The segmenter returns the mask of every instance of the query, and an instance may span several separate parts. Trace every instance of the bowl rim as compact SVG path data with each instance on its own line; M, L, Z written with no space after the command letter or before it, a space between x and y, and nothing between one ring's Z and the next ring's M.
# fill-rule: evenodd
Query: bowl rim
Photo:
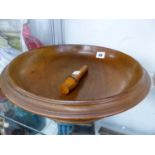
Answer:
M108 48L106 49L108 49L119 52L128 56L138 63L142 69L142 76L138 82L132 87L125 92L125 91L119 94L113 96L100 99L78 101L76 100L59 100L42 97L39 96L29 92L21 88L15 84L13 80L9 77L8 73L10 64L7 66L5 68L2 72L1 81L0 80L2 90L6 97L13 103L17 106L18 106L26 110L36 114L51 118L57 121L67 123L81 124L85 123L89 123L94 121L105 117L114 115L127 110L136 105L146 96L150 89L151 83L150 77L149 76L147 72L135 59L128 55L122 52ZM89 46L94 47L105 48L105 47L89 45L80 45L81 46ZM67 46L65 45L53 45L56 46ZM50 47L52 46L44 46L46 47L41 47L43 48ZM69 43L69 46L74 46L76 45L74 44L70 45ZM33 51L32 49L31 52Z
M89 103L94 104L94 102L98 103L98 104L111 102L112 101L117 100L117 98L122 97L120 98L124 97L135 90L138 86L139 84L143 79L146 74L148 75L148 74L144 68L143 68L139 62L129 55L117 50L112 49L100 46L90 45L71 44L63 44L61 45L50 45L38 48L37 49L39 49L50 47L75 46L86 46L93 47L104 48L112 50L114 52L119 52L121 54L125 55L129 57L139 65L139 66L142 70L142 75L143 75L141 79L133 86L128 89L123 91L123 92L106 97L102 98L94 99L76 100L65 100L53 99L46 97L40 96L33 93L29 92L22 88L17 85L8 75L10 75L9 72L9 68L12 62L16 59L24 55L30 54L30 52L37 52L36 49L35 49L33 49L28 52L23 53L14 58L11 62L4 70L4 72L6 72L10 86L14 88L18 93L25 96L25 95L30 98L40 100L38 101L50 102L48 103L67 105L65 104L72 105L72 102L74 102L74 105L83 104L87 104Z

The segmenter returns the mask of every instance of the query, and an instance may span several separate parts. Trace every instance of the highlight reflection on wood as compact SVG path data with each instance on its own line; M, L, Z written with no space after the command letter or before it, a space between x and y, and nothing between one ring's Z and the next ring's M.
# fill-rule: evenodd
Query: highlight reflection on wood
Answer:
M63 45L59 46L49 46L33 50L31 52L27 52L15 58L5 69L2 74L2 81L1 86L4 93L14 104L27 110L62 122L73 123L84 123L91 122L95 120L119 113L132 107L139 103L148 93L150 86L150 79L144 68L135 60L131 57L118 51L103 47L82 45ZM66 95L61 94L60 90L60 86L67 75L71 75L74 70L79 68L84 65L87 65L89 71L82 79L74 90L70 94Z

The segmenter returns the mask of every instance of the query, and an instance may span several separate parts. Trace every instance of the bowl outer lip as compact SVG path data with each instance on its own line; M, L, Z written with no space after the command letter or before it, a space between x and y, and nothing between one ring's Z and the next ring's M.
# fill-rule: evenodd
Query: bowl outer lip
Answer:
M23 89L16 85L14 81L9 77L11 76L8 76L8 81L12 87L13 86L15 89L15 90L21 94L26 95L28 97L36 99L42 101L49 102L54 104L58 104L58 103L63 105L65 104L72 105L73 102L73 105L81 104L81 103L85 104L89 103L94 104L92 103L97 102L99 104L104 102L105 103L115 100L119 97L122 97L135 89L136 89L136 88L142 80L143 77L137 82L134 86L130 88L126 91L122 92L123 93L118 94L103 98L87 100L64 100L50 99L46 97L41 97L32 93L29 92ZM146 70L143 68L139 62L130 56L122 52L118 51L116 51L123 54L126 55L131 58L141 67L143 72L143 76L146 74L148 75ZM52 47L67 46L75 46L75 44L69 44L65 45L56 45L41 47L37 49L39 49L48 47ZM5 74L9 75L9 67L11 63L6 67L6 71L7 73ZM105 47L91 45L91 46L92 47L107 48ZM13 61L20 56L24 54L20 54L20 55L16 57ZM90 45L81 45L84 46L90 46ZM76 44L76 46L82 46L77 44ZM112 50L114 49L109 49ZM31 51L33 51L32 49ZM113 50L115 51L117 50Z
M33 106L40 106L40 108L44 108L45 105L46 109L47 108L51 107L51 110L54 104L54 107L58 107L54 110L58 110L62 107L68 107L68 109L66 109L66 111L70 110L72 111L71 115L75 114L74 113L78 114L72 109L75 109L75 106L77 106L76 110L77 109L83 108L89 105L91 109L92 108L102 104L103 106L103 103L105 107L108 106L109 106L110 109L110 103L112 107L114 104L114 102L118 102L119 100L124 98L124 99L131 95L135 93L137 96L136 96L140 102L144 97L145 97L149 90L150 86L150 79L148 73L142 67L143 71L143 75L142 78L138 81L136 85L129 90L131 91L124 92L120 94L106 98L101 99L97 100L77 101L64 101L60 100L50 99L44 97L40 97L31 93L28 92L22 89L16 85L15 84L9 76L7 76L9 68L9 64L3 71L2 74L2 78L4 83L5 83L2 88L2 92L4 88L6 83L8 84L7 89L13 89L9 91L13 91L21 96L23 96L25 99L34 101ZM60 118L60 116L57 117L56 115L62 113L64 114L63 118L70 118L70 114L66 113L64 113L65 111L60 112L58 111L50 115L55 118ZM115 113L120 113L118 112L124 111L137 104L137 102L135 103L133 103L129 106L127 106L122 109L115 111L117 112L108 113L107 116L111 115ZM12 100L13 103L23 108L25 107L19 103L16 102L18 101ZM48 116L46 114L38 112L32 110L30 111L44 116ZM100 113L96 114L95 112L90 111L91 114L96 115L96 117L101 117ZM36 104L40 102L45 102L44 106ZM90 113L83 113L82 116L84 115L88 115ZM105 47L96 46L92 46L95 47L103 48ZM12 98L7 94L6 92L6 95L8 98ZM134 60L141 66L136 60L131 57ZM144 84L146 81L147 85ZM137 94L137 90L139 91L138 94ZM99 109L98 113L99 111L102 113L102 109L101 112ZM118 52L122 53L123 52L117 51ZM86 46L90 46L88 45L83 45ZM140 90L138 87L140 87L141 86ZM6 90L5 88L4 92L5 94L5 90ZM22 97L21 100L22 102Z
M87 122L91 122L98 119L108 117L106 116L111 116L127 110L136 105L145 97L149 90L150 86L150 81L148 78L147 83L148 81L147 89L143 90L140 94L141 94L141 97L137 96L137 100L136 101L126 105L125 104L127 101L124 102L124 107L122 107L122 102L120 102L120 104L116 104L112 102L108 102L111 104L111 106L108 103L108 109L103 103L103 107L100 107L101 104L99 105L96 104L97 108L95 111L94 107L91 107L93 111L89 111L89 107L86 111L82 112L82 110L83 106L77 106L76 109L74 105L73 109L65 109L63 110L65 111L59 111L61 107L62 108L71 107L67 105L66 106L61 105L56 109L50 109L48 110L43 107L38 106L37 101L36 104L35 104L30 105L26 104L29 99L27 101L27 97L22 100L21 98L18 100L14 99L14 97L9 95L6 93L6 96L16 105L20 107L33 113L34 113L47 117L54 119L58 121L62 121L62 120L68 123L75 123L80 124L84 122L82 121ZM114 104L115 106L115 110L111 109L111 107L112 106L112 108ZM80 112L75 111L77 110L80 111ZM68 112L71 110L71 113ZM6 90L4 91L5 93L6 91ZM119 103L119 102L115 101L118 103ZM121 109L120 107L121 105ZM72 111L73 110L73 113ZM88 118L88 121L87 120Z

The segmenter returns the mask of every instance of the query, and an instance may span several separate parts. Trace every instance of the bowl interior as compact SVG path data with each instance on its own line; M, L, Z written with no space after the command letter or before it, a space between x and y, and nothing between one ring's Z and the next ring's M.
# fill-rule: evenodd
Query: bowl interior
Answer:
M90 46L79 46L70 45L66 46L59 46L47 47L34 50L25 53L17 57L13 60L9 66L9 73L11 78L17 86L31 93L39 96L53 99L64 100L92 100L104 98L109 97L120 94L128 90L134 86L138 82L142 75L142 69L138 62L129 56L120 52L105 48ZM70 75L74 71L79 69L84 65L88 65L88 72L81 80L78 86L67 96L60 93L60 86L63 82L66 77ZM103 58L96 58L97 52L103 52L104 56Z

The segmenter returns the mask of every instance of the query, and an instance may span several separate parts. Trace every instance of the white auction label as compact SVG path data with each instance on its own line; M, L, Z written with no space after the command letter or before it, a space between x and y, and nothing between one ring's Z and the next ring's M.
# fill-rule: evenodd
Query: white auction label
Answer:
M105 52L102 51L98 51L96 54L96 58L100 58L101 59L105 58Z
M76 75L80 74L80 71L75 71L71 74Z

